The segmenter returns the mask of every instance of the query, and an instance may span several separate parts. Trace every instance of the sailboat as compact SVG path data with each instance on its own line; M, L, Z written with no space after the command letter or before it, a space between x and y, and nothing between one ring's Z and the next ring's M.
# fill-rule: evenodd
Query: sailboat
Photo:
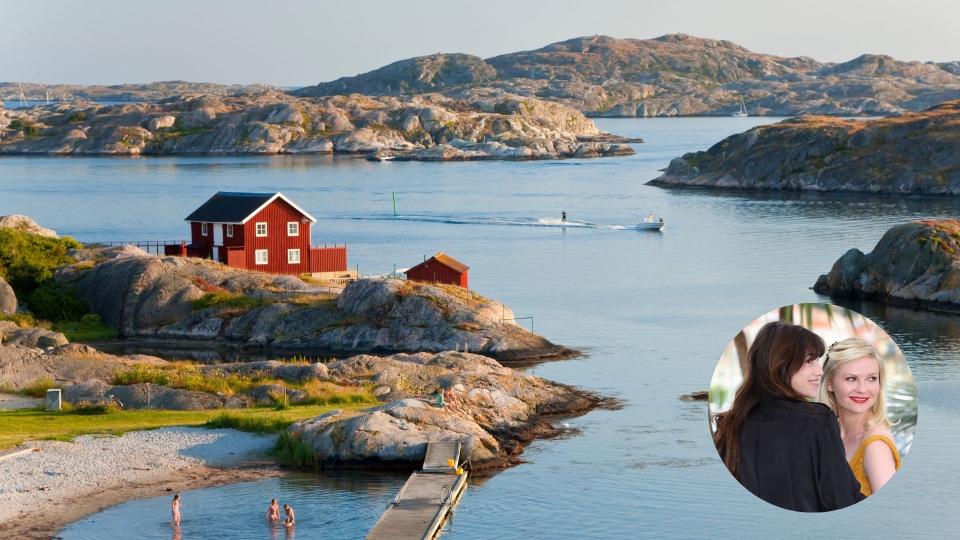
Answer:
M749 116L742 96L740 96L740 110L731 114L731 116L736 117L745 117Z

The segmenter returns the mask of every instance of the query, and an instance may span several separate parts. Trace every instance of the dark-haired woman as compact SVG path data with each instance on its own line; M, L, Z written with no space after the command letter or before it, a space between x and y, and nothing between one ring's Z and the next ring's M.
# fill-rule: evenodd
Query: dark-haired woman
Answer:
M718 415L715 442L722 459L734 477L750 491L767 502L790 510L810 512L830 511L848 506L863 499L860 488L847 463L836 415L824 405L807 401L817 395L822 371L819 361L825 350L822 338L800 326L773 321L761 328L748 352L748 370L729 411Z

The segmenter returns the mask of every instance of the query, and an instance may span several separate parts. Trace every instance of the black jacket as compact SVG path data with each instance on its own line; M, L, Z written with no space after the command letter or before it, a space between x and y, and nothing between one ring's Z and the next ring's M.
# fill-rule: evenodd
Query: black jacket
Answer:
M750 491L765 501L790 510L809 512L829 511L846 507L863 499L859 484L847 462L836 415L823 404L777 399L760 400L747 419L740 434L740 482Z

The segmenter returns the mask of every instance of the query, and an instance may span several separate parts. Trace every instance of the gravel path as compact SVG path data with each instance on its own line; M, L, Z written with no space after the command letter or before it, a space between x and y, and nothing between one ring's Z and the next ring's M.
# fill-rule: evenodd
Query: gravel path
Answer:
M224 467L252 459L262 459L275 442L275 436L263 436L226 429L210 430L202 428L173 427L147 431L130 432L121 436L80 436L74 442L40 441L28 444L40 450L16 456L0 462L0 526L24 512L36 513L64 501L131 484L149 484L207 466Z

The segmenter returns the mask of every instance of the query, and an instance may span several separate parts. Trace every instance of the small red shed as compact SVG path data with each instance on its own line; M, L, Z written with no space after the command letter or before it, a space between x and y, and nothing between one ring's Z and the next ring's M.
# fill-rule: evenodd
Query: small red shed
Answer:
M442 252L438 252L432 257L406 271L407 280L430 283L440 283L456 285L468 289L468 277L469 267L457 260Z
M336 272L347 271L346 246L316 248L311 246L312 226L317 220L281 193L254 193L218 192L186 218L191 227L191 244L165 247L165 254L210 258L230 266L273 273L298 274L309 272Z

